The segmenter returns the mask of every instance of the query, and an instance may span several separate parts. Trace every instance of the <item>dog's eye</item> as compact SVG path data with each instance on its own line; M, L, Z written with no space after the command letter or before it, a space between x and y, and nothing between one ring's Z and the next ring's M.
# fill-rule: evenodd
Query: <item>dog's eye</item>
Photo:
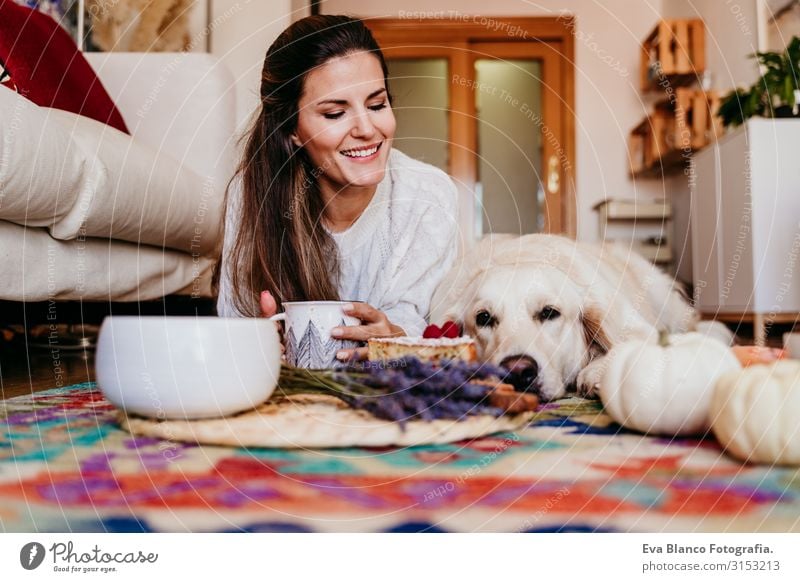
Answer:
M543 321L557 319L561 314L557 309L551 306L546 306L540 311L539 315L539 319Z
M486 327L493 326L496 322L495 318L487 311L483 310L478 312L476 316L476 325L479 327Z

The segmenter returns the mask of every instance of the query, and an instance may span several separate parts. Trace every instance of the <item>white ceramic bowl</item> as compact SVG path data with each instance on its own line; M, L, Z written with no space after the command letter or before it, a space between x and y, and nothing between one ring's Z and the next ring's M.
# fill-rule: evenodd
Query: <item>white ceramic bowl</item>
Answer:
M96 377L98 385L108 400L129 413L156 418L187 419L219 417L254 408L269 398L276 386L280 370L280 339L274 323L265 319L200 317L126 316L110 316L104 320L99 333L96 356Z

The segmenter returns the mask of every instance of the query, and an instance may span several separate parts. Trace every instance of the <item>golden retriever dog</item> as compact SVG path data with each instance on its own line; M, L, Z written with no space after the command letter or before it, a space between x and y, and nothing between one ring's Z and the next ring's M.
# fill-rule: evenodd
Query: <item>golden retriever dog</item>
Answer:
M603 355L615 344L631 339L656 338L660 329L679 334L694 329L699 317L678 289L673 280L631 249L611 244L591 245L554 235L535 234L522 236L500 235L488 236L460 258L438 288L432 300L431 321L440 324L448 320L460 323L467 334L475 338L480 359L509 369L509 380L518 388L534 392L547 401L562 397L574 386L580 395L593 396L603 370Z

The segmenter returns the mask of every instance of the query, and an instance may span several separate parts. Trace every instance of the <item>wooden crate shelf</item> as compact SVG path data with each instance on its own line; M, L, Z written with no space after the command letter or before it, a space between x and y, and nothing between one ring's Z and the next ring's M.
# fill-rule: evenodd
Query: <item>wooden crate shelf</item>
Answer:
M716 92L689 88L677 88L672 98L663 100L655 105L652 113L632 130L629 136L629 145L631 172L632 177L653 177L682 169L685 165L692 153L706 146L723 133L723 126L716 114L720 99Z
M691 84L699 78L705 70L705 27L702 19L670 19L660 21L642 44L642 55L640 69L642 91L665 90L669 87L674 88Z

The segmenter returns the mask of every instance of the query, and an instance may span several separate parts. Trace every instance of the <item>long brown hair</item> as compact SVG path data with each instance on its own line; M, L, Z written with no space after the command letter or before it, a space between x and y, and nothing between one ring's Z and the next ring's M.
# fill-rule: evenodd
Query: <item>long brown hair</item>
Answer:
M262 290L269 290L280 304L285 301L338 299L339 266L336 246L329 234L320 225L324 207L317 180L320 171L313 167L305 151L294 146L290 137L297 127L298 105L308 73L331 59L362 51L370 52L379 58L388 94L388 71L383 54L368 28L360 20L338 15L314 15L299 20L282 32L266 52L260 90L261 107L246 137L243 155L233 180L240 179L241 189L237 234L229 254L221 258L214 273L214 287L218 288L220 271L225 268L230 275L231 303L240 313L253 316L259 314L259 295ZM226 193L225 214L231 211L229 201L231 190L230 184Z

